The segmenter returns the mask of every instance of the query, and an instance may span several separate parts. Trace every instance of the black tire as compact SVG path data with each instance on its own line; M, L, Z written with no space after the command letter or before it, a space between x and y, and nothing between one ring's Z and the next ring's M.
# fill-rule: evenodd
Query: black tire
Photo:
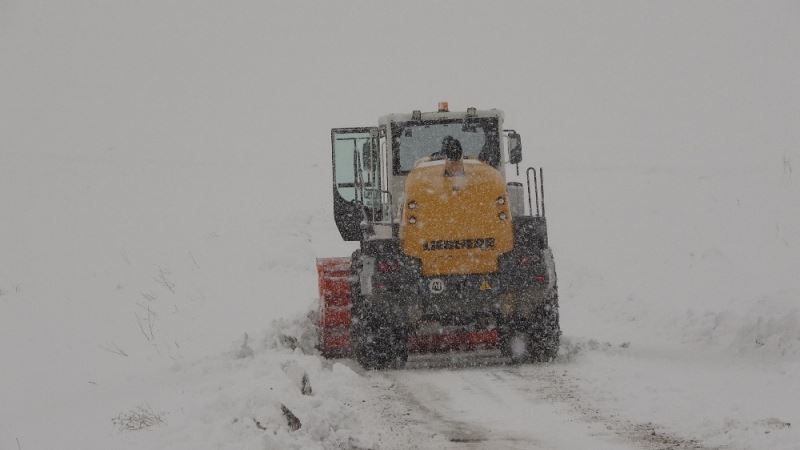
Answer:
M555 359L558 353L560 342L561 330L560 332L558 301L557 295L554 294L552 298L538 308L529 330L529 351L531 361L538 362L549 362Z
M500 350L503 355L510 358L512 364L517 364L529 362L550 362L557 356L560 343L560 331L557 295L554 293L550 299L538 307L532 317L521 319L512 320L503 325L500 331Z
M357 360L362 367L368 370L397 369L404 367L408 357L406 333L392 326L379 326L372 324L363 324L354 328L354 352Z
M361 366L368 370L377 370L391 368L402 368L407 360L408 355L407 344L407 333L404 328L398 326L398 321L389 319L389 315L382 314L369 306L365 298L360 294L359 275L361 267L360 257L361 251L357 250L352 257L351 272L351 311L353 320L351 326L351 343L355 357Z
M529 349L530 343L528 338L528 334L526 330L520 330L515 326L509 326L500 334L500 349L503 356L510 358L512 364L520 364L530 361L530 353Z

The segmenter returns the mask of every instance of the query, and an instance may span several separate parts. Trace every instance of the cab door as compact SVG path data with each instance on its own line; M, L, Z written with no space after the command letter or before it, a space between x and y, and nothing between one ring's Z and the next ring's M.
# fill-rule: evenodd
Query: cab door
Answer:
M358 241L362 240L361 221L373 217L376 211L375 200L375 191L380 191L382 182L381 177L381 159L379 153L378 127L361 127L359 128L336 128L331 130L332 150L334 219L344 241Z

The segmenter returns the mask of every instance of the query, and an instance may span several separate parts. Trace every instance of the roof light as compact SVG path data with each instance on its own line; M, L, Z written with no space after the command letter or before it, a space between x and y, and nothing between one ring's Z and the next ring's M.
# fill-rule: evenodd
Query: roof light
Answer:
M501 196L497 198L496 203L499 205L504 205L505 203L505 198L502 196Z
M468 107L466 111L466 115L469 117L476 116L477 114L477 109L474 107Z
M409 224L415 224L417 221L416 217L412 216L408 219Z
M507 218L507 216L505 212L501 212L498 214L498 218L501 220L506 220Z
M415 209L417 207L417 203L413 200L408 203L408 208L411 209Z
M412 120L421 120L421 111L419 110L413 110L412 113Z
M447 101L442 101L438 103L438 112L449 112L449 105Z

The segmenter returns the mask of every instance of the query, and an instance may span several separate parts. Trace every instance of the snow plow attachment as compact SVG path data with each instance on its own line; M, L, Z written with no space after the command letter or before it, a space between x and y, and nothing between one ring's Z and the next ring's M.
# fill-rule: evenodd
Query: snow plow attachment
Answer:
M316 263L319 280L319 287L318 348L324 357L349 357L352 353L350 330L351 324L350 281L350 273L351 259L344 257L318 258ZM418 353L457 350L472 350L478 348L496 346L498 339L497 330L480 330L469 332L446 332L430 334L414 334L409 336L407 345L410 352Z
M319 293L320 297L318 323L318 348L325 357L338 357L347 356L351 353L350 334L351 317L349 296L350 258L341 257L337 258L318 258L316 262L319 280Z

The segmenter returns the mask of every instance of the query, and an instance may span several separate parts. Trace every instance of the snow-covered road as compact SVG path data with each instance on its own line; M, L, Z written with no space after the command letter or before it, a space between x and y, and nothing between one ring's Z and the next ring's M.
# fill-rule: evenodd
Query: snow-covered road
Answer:
M407 402L416 408L416 413L426 418L425 423L434 431L442 434L456 448L470 447L475 448L520 449L532 448L545 449L595 448L604 449L637 448L602 421L593 423L573 413L568 402L571 392L561 379L566 376L559 367L527 366L518 368L502 367L482 369L406 371L408 372L387 374L396 384L395 388Z
M427 424L447 437L450 442L458 444L474 444L475 448L519 449L528 448L554 449L583 448L607 449L636 448L619 436L603 422L593 424L574 414L564 402L570 394L564 387L558 367L532 367L517 368L467 369L454 371L446 370L427 370L390 374L397 385L396 389L428 419Z
M406 405L407 412L389 421L423 430L441 439L413 443L420 448L440 448L444 439L452 448L549 449L610 449L797 448L800 435L790 424L797 419L796 407L800 394L791 381L798 373L798 365L756 367L707 355L685 355L667 350L656 352L593 344L572 357L564 357L552 364L509 366L500 357L440 356L416 356L406 370L362 374L373 380L388 378L393 401Z
M435 436L443 438L451 448L535 449L567 449L704 448L695 441L675 436L657 424L637 422L620 418L619 413L597 409L591 399L584 399L579 385L568 364L508 366L498 357L490 367L475 367L465 364L461 367L417 368L380 374L374 373L368 376L389 378L396 400L408 405L408 411L401 422L425 429ZM422 448L441 448L442 443L437 439L427 442L414 443ZM451 357L434 357L443 365ZM426 365L433 359L425 358Z

